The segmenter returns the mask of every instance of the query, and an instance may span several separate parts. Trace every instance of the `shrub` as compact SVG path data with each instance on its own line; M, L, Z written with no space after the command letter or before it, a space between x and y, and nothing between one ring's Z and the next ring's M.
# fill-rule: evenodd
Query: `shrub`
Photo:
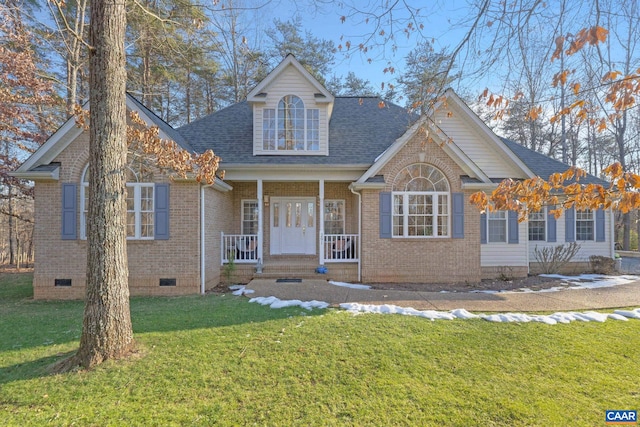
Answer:
M591 268L594 273L599 274L611 274L615 272L615 260L611 258L603 256L596 255L592 255L589 259Z
M544 247L539 249L537 245L534 249L534 257L539 264L543 273L546 274L557 274L563 266L570 262L580 249L580 245L575 242L549 247Z

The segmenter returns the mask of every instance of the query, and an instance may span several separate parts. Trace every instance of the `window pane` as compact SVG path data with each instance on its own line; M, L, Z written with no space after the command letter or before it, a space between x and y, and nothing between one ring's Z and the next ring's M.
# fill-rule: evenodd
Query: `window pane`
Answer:
M257 200L243 200L242 217L242 234L257 234L258 222L258 208L259 208Z
M343 200L325 200L324 205L324 224L325 234L344 234L345 205Z
M506 242L506 237L507 233L506 228L507 224L506 217L506 211L490 211L487 216L488 218L488 242Z
M528 237L530 241L545 241L546 224L545 213L544 211L539 211L537 212L530 212L528 218Z
M295 227L299 229L302 225L302 220L301 215L302 209L302 203L296 201L295 206Z
M594 231L593 210L584 210L582 211L576 211L576 240L594 240Z
M140 217L141 221L141 237L152 237L154 233L153 226L153 213L146 212L148 213L141 213Z
M304 103L299 97L292 95L287 95L280 100L278 107L278 150L304 150Z
M291 221L292 209L292 205L291 203L287 203L286 206L286 222L285 226L288 228L291 227Z
M309 202L307 208L307 226L310 227L314 227L314 223L315 203L311 202Z
M275 150L276 123L276 117L274 109L263 109L263 150Z
M279 203L274 203L273 206L273 226L275 227L279 227L279 218L280 214L279 209Z
M307 145L306 149L311 151L315 151L319 150L319 109L307 109Z

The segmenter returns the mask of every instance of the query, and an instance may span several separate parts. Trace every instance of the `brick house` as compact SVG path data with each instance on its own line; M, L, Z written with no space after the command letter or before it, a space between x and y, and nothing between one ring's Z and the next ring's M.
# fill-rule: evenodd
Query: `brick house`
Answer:
M131 295L170 295L203 293L224 279L224 268L231 261L237 266L233 280L245 282L254 277L320 277L346 281L375 282L473 282L502 275L519 277L535 269L533 248L577 241L583 246L575 260L582 264L593 254L614 257L611 211L568 211L558 221L544 212L531 214L528 222L518 223L513 212L480 213L469 202L469 196L476 191L490 191L505 177L521 179L564 171L568 166L495 135L451 89L444 94L446 99L427 117L418 117L393 104L381 102L380 98L334 97L291 56L286 57L243 101L175 130L128 94L127 109L136 110L147 124L159 126L161 138L172 139L188 150L201 152L211 147L221 159L226 178L208 186L189 180L172 180L160 172L130 168L128 183L128 249ZM84 297L86 258L85 228L88 149L88 133L77 127L71 118L15 172L15 176L35 181L35 248L34 297L44 299L68 299ZM326 274L315 273L317 266L326 266Z

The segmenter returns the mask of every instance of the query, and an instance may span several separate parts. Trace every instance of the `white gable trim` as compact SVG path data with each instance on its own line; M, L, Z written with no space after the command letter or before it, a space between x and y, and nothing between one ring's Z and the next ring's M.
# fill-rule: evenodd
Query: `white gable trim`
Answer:
M364 183L370 178L374 176L404 147L422 126L427 126L431 129L433 125L429 119L423 116L404 134L399 138L375 160L374 164L358 179L357 183ZM461 169L471 177L479 179L484 182L489 183L491 182L490 178L452 141L443 141L441 145L443 149ZM435 135L443 132L440 130L434 130Z
M81 135L84 129L76 125L75 117L71 117L52 135L48 138L46 142L33 153L12 175L20 178L29 179L58 179L58 173L31 171L36 167L49 164L68 147L71 142ZM126 106L128 111L136 111L147 126L156 126L155 122L135 103L129 94L126 95ZM160 129L159 130L159 137L163 139L173 139ZM83 110L89 110L89 101L83 105Z
M470 109L466 103L462 101L452 89L447 89L444 94L449 102L453 101L454 105L458 107L468 117L478 130L488 138L494 145L494 147L499 155L504 159L513 163L515 167L523 172L528 177L534 177L535 175L527 165L518 158L482 120Z
M41 146L15 171L16 177L27 178L27 174L33 173L29 171L37 166L49 164L74 140L83 132L83 129L77 126L74 117L71 117Z
M295 58L292 54L288 54L284 60L273 70L269 74L266 78L261 81L247 96L247 101L252 102L264 102L264 96L260 96L266 87L272 83L288 66L293 66L314 88L321 96L316 98L316 103L332 103L334 100L334 96L307 71Z

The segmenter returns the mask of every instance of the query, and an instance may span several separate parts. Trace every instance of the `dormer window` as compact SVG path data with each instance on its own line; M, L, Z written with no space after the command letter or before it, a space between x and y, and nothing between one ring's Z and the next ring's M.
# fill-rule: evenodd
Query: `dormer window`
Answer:
M319 109L305 109L302 99L294 95L285 95L278 103L277 109L263 108L263 151L319 151Z

